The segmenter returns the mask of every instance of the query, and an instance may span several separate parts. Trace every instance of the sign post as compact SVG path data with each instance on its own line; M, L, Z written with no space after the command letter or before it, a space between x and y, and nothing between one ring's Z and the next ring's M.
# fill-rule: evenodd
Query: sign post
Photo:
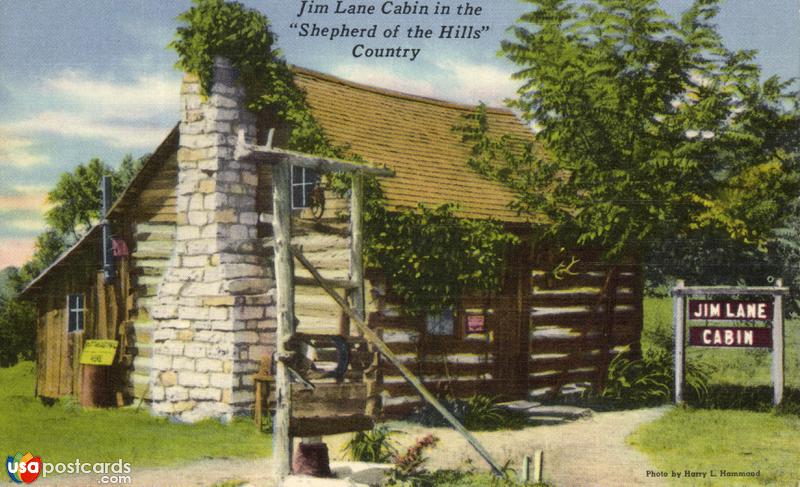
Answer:
M729 348L772 348L771 380L774 388L773 404L777 406L783 400L784 384L784 344L782 302L783 295L788 293L789 289L783 286L782 279L777 279L774 287L686 287L683 280L678 280L672 290L673 300L673 319L675 343L674 358L675 380L675 403L680 405L684 400L686 329L686 321L696 320L711 321L759 321L771 323L771 328L707 326L690 328L688 344L694 346ZM742 296L747 297L762 296L772 296L772 302L762 300L718 299L688 300L688 314L686 304L686 296Z

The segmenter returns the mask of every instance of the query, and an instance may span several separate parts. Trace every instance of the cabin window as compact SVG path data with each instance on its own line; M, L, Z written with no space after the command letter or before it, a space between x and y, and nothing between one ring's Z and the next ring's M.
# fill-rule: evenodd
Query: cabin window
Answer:
M296 166L292 166L292 209L299 209L311 207L311 196L312 192L320 180L319 174L314 170Z
M70 294L67 296L68 306L67 310L68 322L68 332L75 332L83 330L84 326L84 298L82 294Z
M435 315L429 314L426 318L426 330L428 335L441 336L454 336L455 326L454 313L452 309L446 309L441 314Z

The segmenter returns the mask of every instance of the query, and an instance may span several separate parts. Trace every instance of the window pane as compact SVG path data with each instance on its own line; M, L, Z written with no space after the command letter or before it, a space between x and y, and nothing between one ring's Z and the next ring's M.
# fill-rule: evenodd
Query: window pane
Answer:
M302 183L303 179L303 168L301 167L296 166L292 166L292 175L291 180L293 184L297 184Z
M450 336L454 334L454 319L452 310L444 310L440 315L428 315L426 318L426 323L427 333L431 335L446 336Z
M292 186L292 208L301 208L305 207L304 194L304 186Z

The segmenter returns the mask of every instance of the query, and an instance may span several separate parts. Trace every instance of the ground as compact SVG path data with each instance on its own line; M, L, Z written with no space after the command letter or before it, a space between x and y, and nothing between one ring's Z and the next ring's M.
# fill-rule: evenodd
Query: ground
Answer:
M479 440L501 464L509 460L517 467L523 455L533 456L535 450L544 450L544 478L556 486L604 486L615 487L659 484L646 478L648 461L643 455L626 444L626 437L641 425L656 420L669 408L662 407L618 412L596 413L593 417L558 426L542 426L513 431L482 432L474 433ZM208 459L180 466L137 469L132 473L133 485L150 486L210 486L228 480L245 481L254 486L274 486L270 460ZM427 428L406 423L391 425L397 429L403 428L404 434L397 437L399 443L405 447L417 438L431 432L440 438L440 444L431 451L428 466L433 469L462 468L470 463L476 468L484 468L483 461L454 430L443 428ZM40 485L80 486L97 483L97 476L68 477L44 480ZM339 435L327 438L332 458L341 457L341 450L350 435Z

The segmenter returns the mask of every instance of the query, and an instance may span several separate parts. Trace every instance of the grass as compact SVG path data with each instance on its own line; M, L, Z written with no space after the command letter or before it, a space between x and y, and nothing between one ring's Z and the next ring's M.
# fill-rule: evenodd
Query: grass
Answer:
M169 465L207 458L243 457L250 458L269 456L271 452L271 440L269 436L258 431L251 421L238 420L226 426L216 421L207 421L192 425L170 423L167 419L153 417L144 409L136 413L134 408L83 410L71 399L64 399L51 406L44 406L34 395L34 363L23 362L13 367L0 370L0 453L13 454L19 451L30 451L49 462L68 462L79 459L85 462L106 462L121 459L132 464L134 471L138 467Z
M687 361L699 360L711 364L714 368L710 378L708 398L697 404L703 408L674 408L657 421L643 426L628 438L629 443L647 454L657 469L670 472L674 471L683 473L687 470L718 474L721 469L732 471L760 471L760 476L752 478L733 477L699 478L672 480L678 485L797 485L800 477L800 418L797 414L800 403L800 319L785 322L786 349L785 366L787 391L784 410L795 414L776 414L771 407L770 365L771 357L768 350L718 349L687 347ZM645 298L645 326L642 343L643 350L668 344L672 336L672 304L670 299Z
M709 479L691 479L691 485L797 485L800 476L800 417L748 411L716 410L697 410L674 408L657 421L643 426L628 438L628 442L647 454L659 470L683 472L687 470L719 473L720 468L731 471L760 471L760 477L752 478L733 477ZM689 485L687 480L679 479L683 485Z

